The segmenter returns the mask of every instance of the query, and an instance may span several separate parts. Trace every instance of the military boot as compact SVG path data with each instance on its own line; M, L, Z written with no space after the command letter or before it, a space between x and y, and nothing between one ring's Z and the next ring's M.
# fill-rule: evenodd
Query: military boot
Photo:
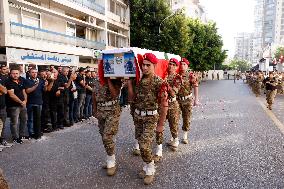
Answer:
M115 176L116 170L115 155L111 155L113 156L107 156L107 175L109 176L113 176L114 174Z
M151 162L152 163L146 164L145 168L146 172L145 170L144 184L146 185L149 185L153 183L154 179L155 169L155 165L153 161Z
M184 131L183 136L183 138L181 142L184 144L188 144L188 137L187 139L188 135L187 137L188 133L187 131Z
M157 144L156 152L155 156L153 158L155 163L159 162L160 160L161 162L162 156L162 144L158 145Z
M136 139L135 146L135 147L133 151L133 155L136 156L140 156L141 154L139 144L137 140Z
M170 147L170 149L173 151L177 151L179 143L179 142L178 138L176 138L171 141L166 144Z

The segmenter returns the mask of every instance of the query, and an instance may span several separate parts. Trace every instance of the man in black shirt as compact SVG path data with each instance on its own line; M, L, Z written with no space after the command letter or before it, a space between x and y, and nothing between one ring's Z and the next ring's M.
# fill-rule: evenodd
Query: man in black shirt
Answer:
M49 91L49 96L50 100L49 104L50 108L51 121L53 129L53 130L64 129L63 124L64 117L63 108L63 99L64 83L59 79L58 74L59 74L57 70L55 69L52 71L53 77L50 78L50 81L47 87L47 91Z
M77 116L80 121L82 121L84 117L84 107L86 94L85 81L85 72L84 68L80 68L79 70L79 74L78 74L76 79L75 82L78 94L78 116Z
M91 75L91 71L86 71L86 95L85 102L84 117L87 119L91 117L92 115L92 95L93 91L94 83L95 78L92 78Z
M12 136L15 143L23 143L22 138L24 136L27 119L27 112L26 107L27 99L27 95L25 91L25 88L23 80L20 76L20 72L17 68L12 68L10 73L10 77L6 82L7 92L8 94L6 99L7 111L10 118L10 127ZM20 119L19 132L18 134L17 132L17 128L19 119Z
M32 139L33 138L37 139L41 137L41 121L40 123L41 117L41 113L43 101L42 97L43 95L44 90L46 90L47 82L39 78L38 79L38 74L36 69L35 68L31 68L29 72L29 78L25 80L26 86L26 92L28 96L27 107L28 121L27 123L29 135Z
M0 75L1 80L5 83L8 78L9 78L8 71L9 71L7 65L3 64L1 64Z
M0 76L0 145L6 147L10 147L10 146L4 138L5 123L7 115L6 111L5 94L7 94L7 90L4 83L4 81Z

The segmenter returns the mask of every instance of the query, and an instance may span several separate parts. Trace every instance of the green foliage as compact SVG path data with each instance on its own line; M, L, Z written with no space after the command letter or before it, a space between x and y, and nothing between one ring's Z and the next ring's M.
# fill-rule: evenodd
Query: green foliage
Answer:
M229 65L230 68L233 69L240 70L238 71L244 72L250 69L252 66L250 63L244 60L235 59L231 61Z
M283 54L284 57L284 47L278 47L275 52L274 55L274 59L275 57L278 61Z
M190 60L191 66L194 70L198 70L202 71L205 70L214 69L214 64L216 69L221 69L223 61L225 60L227 56L225 50L222 50L223 44L222 38L218 34L217 29L215 23L211 23L205 24L196 19L188 19L188 28L191 33L193 40L192 46L189 46L186 57Z
M135 0L130 1L131 19L130 30L131 42L131 46L136 47L143 48L176 54L188 58L191 63L191 67L195 70L205 70L214 69L214 64L216 69L221 69L223 62L227 56L226 51L222 50L223 44L222 38L218 34L215 22L205 24L196 19L187 19L183 13L178 13L174 14L171 12L166 0ZM161 26L161 31L159 34L159 26Z

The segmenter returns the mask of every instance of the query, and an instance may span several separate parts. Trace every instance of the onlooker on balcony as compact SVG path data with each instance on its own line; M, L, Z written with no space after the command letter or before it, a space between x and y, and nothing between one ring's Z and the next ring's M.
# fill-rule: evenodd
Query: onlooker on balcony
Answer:
M4 83L5 81L0 76L0 145L5 146L9 146L5 139L4 138L5 123L7 115L6 110L5 98L5 94L7 94L7 90Z
M37 139L41 137L41 113L43 101L42 97L43 93L46 89L48 83L46 82L42 79L38 78L38 72L35 68L31 68L29 72L29 78L25 80L26 84L26 92L28 97L27 106L28 121L27 122L29 137Z
M85 72L84 68L81 67L79 70L79 72L75 81L76 86L78 93L78 114L77 116L80 122L81 121L84 119L84 107L86 94L85 81Z
M94 84L94 79L96 78L92 78L91 73L92 72L88 70L87 72L86 70L86 95L85 102L84 117L88 119L89 118L92 116L92 96Z
M49 91L49 96L50 100L49 105L50 109L51 121L53 129L53 130L64 129L63 124L64 115L63 110L63 95L62 91L64 90L64 83L59 79L58 74L59 74L57 70L55 69L53 69L51 76L50 81L47 88L47 91Z
M25 91L24 80L20 77L20 73L19 69L15 68L12 68L10 74L10 78L6 81L7 93L8 93L6 101L7 109L8 116L10 117L10 127L12 136L15 143L23 143L22 138L23 136L24 138L26 124L27 120L27 114L26 107L27 99L27 95ZM17 128L19 119L20 119L19 132L18 134L17 132Z

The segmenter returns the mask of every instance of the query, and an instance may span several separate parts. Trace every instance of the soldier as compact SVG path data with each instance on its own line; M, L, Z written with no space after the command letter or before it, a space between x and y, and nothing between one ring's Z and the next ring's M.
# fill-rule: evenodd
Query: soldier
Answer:
M176 71L180 64L178 60L174 58L171 58L169 62L168 71L168 75L166 79L165 79L167 83L169 88L168 93L169 91L169 106L168 110L167 117L169 123L170 131L172 136L171 140L167 144L170 148L171 150L176 151L178 147L179 143L178 136L178 128L180 117L180 111L176 96L180 88L181 83L181 79L180 75L177 74ZM158 133L158 135L156 135L156 142L158 146L157 145L156 153L154 157L154 161L157 162L161 161L162 155L162 149L163 133Z
M255 86L253 87L255 87L254 91L256 95L256 97L259 97L261 93L262 84L264 79L264 78L261 71L260 72L256 72L255 82Z
M120 92L121 85L121 81L117 80L112 80L108 77L104 85L100 84L96 85L98 87L93 94L93 109L95 116L98 120L99 131L102 137L102 141L104 145L107 154L106 161L106 167L108 176L113 176L116 172L115 149L115 145L114 138L118 131L120 115L121 114L121 110L118 99Z
M135 137L138 141L141 153L142 158L144 162L143 172L142 170L139 175L144 179L144 184L148 185L152 183L154 179L155 167L154 161L153 159L151 146L155 135L156 131L158 136L163 132L164 128L164 124L168 108L167 93L167 86L162 79L155 75L154 68L158 61L155 55L151 53L146 53L143 57L142 67L142 71L143 75L137 86L134 93L132 81L128 81L129 99L134 109L134 113ZM158 106L160 111L158 112Z
M266 86L266 98L268 106L266 107L270 110L272 110L272 104L274 103L274 99L277 93L277 85L278 83L276 79L273 74L273 72L269 72L269 77L264 80L264 82Z
M0 189L10 189L10 188L7 181L6 180L3 173L2 169L0 169Z
M182 77L182 83L179 91L177 95L180 108L182 113L183 123L182 129L183 131L183 138L181 142L185 144L188 144L188 132L190 128L190 121L192 113L192 88L194 88L195 95L194 104L195 105L197 105L198 101L198 83L195 77L192 73L188 72L187 71L187 70L189 66L189 62L187 59L183 58L182 59L180 63L180 74Z

